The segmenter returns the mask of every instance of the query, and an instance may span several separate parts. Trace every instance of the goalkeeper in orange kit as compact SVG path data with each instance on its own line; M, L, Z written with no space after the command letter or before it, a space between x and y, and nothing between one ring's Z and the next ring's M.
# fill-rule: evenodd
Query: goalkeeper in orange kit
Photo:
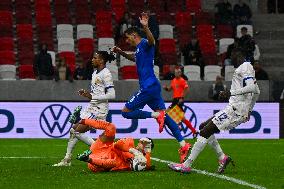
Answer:
M173 100L171 105L169 108L169 110L175 107L176 105L179 106L179 107L183 114L184 112L183 107L184 101L184 97L188 91L189 87L186 81L186 80L181 77L182 73L181 69L180 68L176 68L175 71L175 78L171 81L171 85L169 86L163 86L163 88L167 91L173 91ZM192 132L194 138L196 137L198 133L189 120L187 120L183 115L183 118L181 120ZM175 120L174 117L173 119ZM177 124L179 124L178 122Z
M105 121L89 119L84 119L80 121L84 124L99 130L105 130L91 146L89 150L85 151L84 153L77 156L77 159L83 161L88 162L88 167L91 171L95 172L116 171L132 171L130 170L139 171L152 169L150 160L151 152L154 146L153 141L149 138L144 138L140 139L138 145L135 147L133 138L127 138L121 139L115 142L114 140L115 138L116 128L114 124Z

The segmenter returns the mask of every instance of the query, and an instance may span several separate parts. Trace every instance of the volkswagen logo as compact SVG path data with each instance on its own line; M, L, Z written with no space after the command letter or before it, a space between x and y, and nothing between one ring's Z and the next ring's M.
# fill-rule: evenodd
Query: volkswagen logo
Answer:
M43 132L48 136L54 138L59 138L65 136L69 131L71 127L71 123L68 123L68 119L71 113L69 109L66 107L60 104L52 104L44 109L41 113L39 123L40 121L40 126Z
M183 108L185 111L185 118L189 120L192 124L192 125L195 129L197 125L197 118L195 112L189 107L184 105ZM184 138L190 136L192 134L191 130L184 125L185 124L180 123L179 125L181 129L180 130L181 133ZM170 135L173 136L173 135L169 128L167 127L165 127L166 132Z

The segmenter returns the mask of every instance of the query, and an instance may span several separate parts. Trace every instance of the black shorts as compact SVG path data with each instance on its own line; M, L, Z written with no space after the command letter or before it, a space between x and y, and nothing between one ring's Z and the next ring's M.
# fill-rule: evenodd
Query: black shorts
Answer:
M169 108L171 108L175 106L176 105L178 105L183 111L184 112L185 112L183 108L184 104L185 103L179 103L179 99L182 99L180 98L174 98L172 101L172 103Z

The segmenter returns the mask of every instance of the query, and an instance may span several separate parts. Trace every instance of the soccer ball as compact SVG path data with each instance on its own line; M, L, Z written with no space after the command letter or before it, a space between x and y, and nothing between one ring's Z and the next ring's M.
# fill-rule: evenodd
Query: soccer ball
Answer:
M142 171L146 169L146 162L143 160L142 162L140 158L134 157L136 158L132 159L132 161L130 165L132 170L135 171Z

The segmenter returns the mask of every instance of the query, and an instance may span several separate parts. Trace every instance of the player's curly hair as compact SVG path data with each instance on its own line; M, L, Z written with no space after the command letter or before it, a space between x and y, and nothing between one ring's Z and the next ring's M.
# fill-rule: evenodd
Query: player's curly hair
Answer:
M112 52L108 53L110 52L104 51L98 51L98 53L103 59L105 63L110 62L115 60L116 58Z

